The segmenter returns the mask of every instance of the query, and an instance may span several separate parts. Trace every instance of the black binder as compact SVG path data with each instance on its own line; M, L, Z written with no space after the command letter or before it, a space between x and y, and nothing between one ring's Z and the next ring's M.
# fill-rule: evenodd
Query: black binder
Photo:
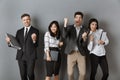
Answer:
M10 38L10 46L13 48L20 50L21 49L20 45L14 36L8 33L5 34Z

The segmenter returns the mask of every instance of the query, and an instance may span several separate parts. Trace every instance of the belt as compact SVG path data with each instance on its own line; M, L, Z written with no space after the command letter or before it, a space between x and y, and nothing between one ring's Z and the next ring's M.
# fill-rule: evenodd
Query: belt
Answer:
M81 52L78 50L72 50L72 52Z
M59 48L57 47L49 47L50 50L59 51Z

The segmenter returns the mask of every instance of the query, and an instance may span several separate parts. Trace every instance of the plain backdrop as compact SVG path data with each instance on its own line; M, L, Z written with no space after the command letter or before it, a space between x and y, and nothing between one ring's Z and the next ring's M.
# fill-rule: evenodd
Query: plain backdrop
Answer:
M38 57L35 68L35 76L36 80L44 80L46 72L45 70L45 66L43 58L44 51L44 46L43 42L44 38L44 34L47 30L48 26L51 21L56 20L59 22L61 29L63 26L63 21L64 17L70 18L69 19L69 24L73 24L74 23L73 18L74 12L78 11L82 11L84 14L84 25L88 26L88 20L93 17L98 19L100 27L104 29L104 31L106 31L109 38L110 42L108 46L106 46L107 56L109 67L109 79L107 80L119 80L120 78L120 34L120 7L120 0L0 0L0 80L20 80L19 70L17 62L15 58L16 58L16 50L8 47L5 41L5 33L7 32L12 34L15 35L17 30L23 27L20 17L22 13L28 13L31 15L32 21L32 25L39 29L40 33L40 41L37 55ZM67 67L66 59L66 55L62 52L62 63L60 73L60 80L67 80L67 71L66 67ZM87 60L87 80L89 80L90 69L89 58ZM98 68L98 71L96 76L97 80L101 80L102 73L100 68ZM77 68L75 66L75 80L77 80L78 72Z

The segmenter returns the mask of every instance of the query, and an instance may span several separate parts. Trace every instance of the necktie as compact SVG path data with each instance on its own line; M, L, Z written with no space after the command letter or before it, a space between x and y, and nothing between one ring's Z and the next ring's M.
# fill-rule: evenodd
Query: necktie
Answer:
M28 28L25 28L24 39L24 44L25 42L25 41L27 37L28 32ZM23 52L25 52L25 45L23 45Z
M27 37L28 32L28 28L26 28L24 39L24 41Z

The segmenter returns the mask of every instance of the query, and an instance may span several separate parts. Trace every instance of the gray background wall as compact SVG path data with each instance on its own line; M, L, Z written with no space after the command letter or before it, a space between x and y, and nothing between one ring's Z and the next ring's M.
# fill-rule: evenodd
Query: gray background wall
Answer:
M109 80L119 80L120 78L120 40L119 42L120 38L119 32L120 28L120 20L119 22L120 16L120 0L0 0L0 80L20 80L20 78L18 66L16 59L15 61L16 54L16 50L8 47L5 41L5 33L8 32L14 35L15 35L17 29L21 28L22 26L21 20L20 18L21 14L25 13L29 13L31 15L32 19L32 25L39 29L40 33L40 45L38 49L38 60L36 61L36 65L35 70L36 80L44 80L45 72L43 57L43 37L46 30L47 32L47 28L49 24L52 20L58 20L62 28L63 23L63 19L64 17L68 17L70 22L68 23L71 24L73 23L73 16L74 12L78 11L82 11L85 14L84 23L86 25L88 24L88 20L92 17L94 17L98 19L100 24L100 27L107 31L109 39L110 39L110 43L106 48L107 52L107 56L109 65L109 70L110 74L109 76ZM66 57L63 53L62 55L62 64L60 74L60 80L67 80L66 67ZM100 80L101 75L101 71L99 67L97 75L97 80ZM89 78L89 74L90 70L89 69L89 65L87 65L88 70L87 73L87 78ZM76 80L77 80L77 68L75 71L75 76Z

